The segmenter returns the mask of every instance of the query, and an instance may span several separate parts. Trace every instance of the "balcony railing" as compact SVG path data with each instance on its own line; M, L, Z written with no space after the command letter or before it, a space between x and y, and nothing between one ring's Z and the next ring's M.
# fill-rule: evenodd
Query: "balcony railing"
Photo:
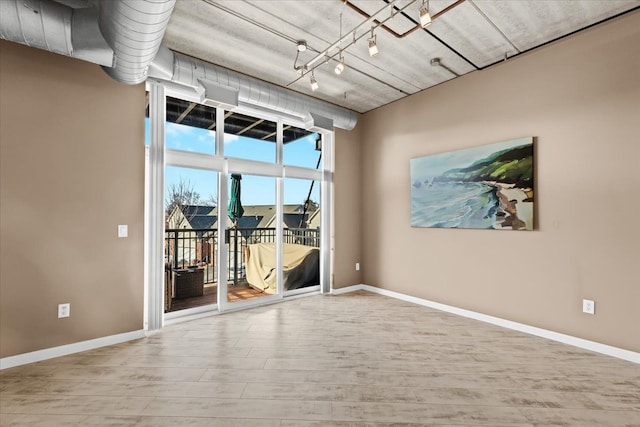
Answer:
M186 269L190 267L198 267L204 269L204 284L217 283L217 260L216 256L219 242L217 229L166 229L165 234L164 248L165 258L165 267L173 269ZM245 250L248 244L263 243L272 243L276 241L277 228L231 228L226 230L226 242L228 257L228 281L236 284L245 280L244 264ZM283 243L293 243L320 248L320 235L318 229L290 228L283 228Z

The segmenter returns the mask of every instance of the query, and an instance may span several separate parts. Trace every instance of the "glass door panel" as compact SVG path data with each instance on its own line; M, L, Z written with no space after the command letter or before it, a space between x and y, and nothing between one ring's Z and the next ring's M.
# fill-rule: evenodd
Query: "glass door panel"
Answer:
M318 290L320 283L320 226L321 222L320 187L319 183L311 180L287 178L284 181L283 237L283 288L285 294L299 293L307 291Z
M218 238L217 231L218 223L217 201L218 173L213 171L167 166L165 178L165 236L164 240L165 286L165 313L178 311L217 303L217 254Z
M277 294L276 259L276 178L251 175L230 174L229 179L228 206L226 211L227 229L228 262L227 303L233 303L259 299Z

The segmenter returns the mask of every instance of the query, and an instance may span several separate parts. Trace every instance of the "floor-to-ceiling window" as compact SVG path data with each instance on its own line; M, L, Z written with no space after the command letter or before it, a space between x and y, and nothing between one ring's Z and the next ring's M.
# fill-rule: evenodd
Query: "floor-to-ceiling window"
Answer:
M223 311L280 299L288 295L320 290L321 282L329 280L327 239L323 237L322 200L328 200L328 168L323 166L324 141L332 142L332 131L304 129L301 123L275 114L259 114L238 108L231 110L207 105L182 94L156 88L150 97L147 112L147 138L150 150L149 194L156 194L155 205L149 195L149 218L161 208L163 225L162 254L163 275L161 285L157 275L149 274L148 284L158 294L161 286L164 303L163 310L170 318L213 310ZM149 297L149 304L157 311L158 298ZM164 200L159 204L160 182Z

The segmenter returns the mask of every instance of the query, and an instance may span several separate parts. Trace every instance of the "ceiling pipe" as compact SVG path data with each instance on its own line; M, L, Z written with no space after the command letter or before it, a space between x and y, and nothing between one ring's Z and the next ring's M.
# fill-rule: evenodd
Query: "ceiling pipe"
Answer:
M219 101L218 94L222 93L226 99L230 99L228 92L236 93L237 105L247 106L262 111L286 115L304 122L313 127L313 123L317 124L321 121L326 124L330 119L333 123L333 127L349 130L353 129L357 122L357 116L355 112L251 77L206 62L173 52L162 45L149 70L149 77L156 78L162 81L168 81L179 86L189 88L204 99ZM223 101L222 104L233 104L233 101Z
M1 0L0 5L0 38L101 65L107 74L120 83L137 84L145 81L148 68L158 51L176 0L99 0L97 9L92 7L75 9L52 0Z
M175 0L144 0L126 1L100 0L99 5L99 14L98 23L102 34L115 53L115 67L104 67L105 72L119 82L127 84L137 84L145 81L147 76L148 68L158 51L175 5Z
M97 8L74 9L52 0L0 0L0 34L1 38L102 65L106 73L117 81L126 84L139 84L150 76L162 81L193 89L195 94L231 108L238 105L257 111L279 114L305 123L309 126L333 126L348 130L354 129L357 119L356 113L334 105L209 63L173 53L161 43L176 0L99 0Z
M441 62L440 58L432 58L430 61L430 65L436 67L440 67L446 70L450 73L452 74L456 77L460 77L460 74L459 74L454 71L449 67Z
M104 39L98 27L97 20L97 10L93 8L75 9L51 0L0 0L0 38L44 50L108 67L114 64L114 52Z

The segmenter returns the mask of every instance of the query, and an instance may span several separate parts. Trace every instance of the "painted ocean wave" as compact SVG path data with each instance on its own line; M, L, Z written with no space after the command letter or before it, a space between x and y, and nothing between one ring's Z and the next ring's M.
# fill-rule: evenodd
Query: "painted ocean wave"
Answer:
M460 228L493 228L498 210L499 204L496 188L482 183L472 182L436 182L429 185L411 188L411 225L415 227Z

